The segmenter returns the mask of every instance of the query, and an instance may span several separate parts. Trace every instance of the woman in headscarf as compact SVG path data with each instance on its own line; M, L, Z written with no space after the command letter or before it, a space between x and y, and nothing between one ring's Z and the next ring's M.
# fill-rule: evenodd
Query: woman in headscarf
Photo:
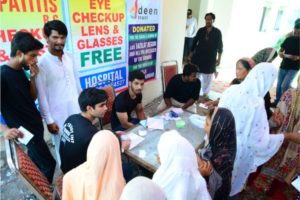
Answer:
M269 135L269 126L266 113L264 110L264 102L263 97L272 86L277 76L277 70L271 63L261 63L252 69L244 81L238 85L233 85L225 91L220 100L219 106L229 109L232 113L235 119L237 139L237 150L232 177L232 186L230 196L233 196L240 192L245 184L250 173L256 171L257 167L268 161L279 149L284 139L293 140L294 138L292 133L276 134Z
M217 108L216 110L211 110L209 114L206 119L206 122L204 127L204 131L208 134L209 142L207 146L199 152L201 161L203 159L208 161L213 168L212 174L209 177L209 191L213 199L218 200L228 200L231 188L231 183L232 173L236 152L236 136L235 123L234 118L232 114L228 109L224 108Z
M282 146L275 156L263 166L259 175L254 182L255 188L260 191L269 191L266 193L273 197L283 194L283 190L291 183L291 179L294 177L297 172L300 172L300 145L293 142L284 142ZM294 132L300 136L300 76L298 76L298 84L297 88L292 88L285 92L277 106L273 115L270 120L274 130L278 133L286 132L287 131Z
M236 64L236 78L232 80L231 84L229 85L239 84L244 80L252 68L256 65L263 62L267 62L271 63L277 56L278 55L275 48L269 47L270 48L265 48L256 53L252 58L245 57L238 60ZM272 114L271 107L271 97L269 92L268 91L264 97L265 103L265 108L267 113L268 119L270 118ZM206 106L212 108L218 105L219 101L219 99L215 101L206 102Z
M122 193L120 200L165 200L167 199L165 194L163 190L154 182L150 179L145 177L140 176L133 179L129 182L126 185Z
M67 173L63 179L63 200L118 200L122 192L125 182L122 170L120 148L118 139L113 133L107 130L103 130L94 135L89 145L87 152L87 161Z
M172 130L162 134L158 143L158 149L159 159L161 164L153 176L153 181L159 185L164 191L168 199L173 200L206 200L211 198L207 190L207 186L205 180L201 175L198 170L197 160L195 151L192 145L183 137L176 131Z

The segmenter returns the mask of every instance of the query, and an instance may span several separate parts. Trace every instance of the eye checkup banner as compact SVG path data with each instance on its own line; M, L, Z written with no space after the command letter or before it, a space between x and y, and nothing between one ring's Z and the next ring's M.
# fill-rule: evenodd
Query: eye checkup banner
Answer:
M107 80L113 81L117 93L127 88L128 82L128 74L132 71L139 70L145 73L146 81L150 81L155 79L157 66L159 44L158 44L160 16L160 1L158 0L58 0L0 0L0 66L8 61L10 52L10 43L14 34L19 30L31 32L35 38L39 40L45 45L44 49L39 52L41 56L47 49L47 45L43 35L43 24L50 20L59 19L65 23L69 31L67 39L66 50L72 53L79 76L81 86L83 89L94 86L101 87L103 83Z

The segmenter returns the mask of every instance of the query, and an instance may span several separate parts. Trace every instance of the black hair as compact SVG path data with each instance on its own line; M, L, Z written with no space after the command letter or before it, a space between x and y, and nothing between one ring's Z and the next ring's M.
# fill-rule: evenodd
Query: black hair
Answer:
M92 106L94 109L96 104L101 103L105 101L107 101L108 97L107 93L104 90L95 88L91 87L93 88L88 88L82 91L79 96L78 101L80 108L82 112L86 112L87 111L86 107L88 106Z
M51 20L53 21L48 21L48 22L44 24L44 29L43 27L44 33L48 38L51 34L52 30L55 30L56 31L61 35L67 36L68 35L68 31L65 24L62 21L58 20Z
M299 18L295 20L294 28L296 29L300 29L300 18Z
M204 20L207 16L211 16L214 21L216 17L215 18L215 13L214 15L211 11L211 13L208 13L206 14Z
M198 71L198 70L197 66L189 63L190 64L186 64L183 69L183 76L189 76L193 73L197 73Z
M136 79L141 80L145 80L145 74L142 72L138 70L130 72L129 77L129 81L131 82L135 80Z
M191 14L192 14L192 9L188 9L187 12Z
M11 51L10 55L11 57L15 57L17 52L17 50L19 50L25 54L31 51L35 50L39 50L43 48L43 44L39 41L33 37L31 33L27 32L18 31L14 36L11 42Z
M248 61L247 61L243 59L239 59L236 64L240 62L247 71L250 71L252 69L251 66Z

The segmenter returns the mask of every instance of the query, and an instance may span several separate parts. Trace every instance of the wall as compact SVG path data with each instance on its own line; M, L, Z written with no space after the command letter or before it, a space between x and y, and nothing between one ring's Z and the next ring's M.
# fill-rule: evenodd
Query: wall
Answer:
M160 59L159 63L169 60L177 60L179 65L179 73L182 69L182 65L181 67L182 60L184 40L185 29L186 17L186 11L188 8L188 0L182 0L175 3L171 0L163 0L161 8L162 10L162 22L160 27L162 30L162 34L160 38L161 39L160 44L161 44L159 54ZM146 84L145 85L143 93L143 105L147 104L157 97L162 95L162 84L160 68L159 66L157 69L157 78L156 80Z

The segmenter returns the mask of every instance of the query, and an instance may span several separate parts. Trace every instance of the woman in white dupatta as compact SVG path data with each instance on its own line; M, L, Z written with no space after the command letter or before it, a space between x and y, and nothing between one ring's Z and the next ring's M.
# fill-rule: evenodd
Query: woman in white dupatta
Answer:
M161 165L155 173L153 177L153 181L157 183L164 191L168 199L173 200L210 200L211 198L208 192L206 183L204 179L200 174L198 170L197 160L195 151L192 145L183 137L176 131L172 130L164 133L160 138L158 145L158 149L159 157Z
M166 196L163 190L152 180L148 178L142 176L138 176L128 182L123 190L120 200L167 200Z
M284 135L282 134L270 135L268 122L266 112L264 108L264 96L271 88L277 76L277 70L271 63L261 63L252 69L244 81L239 85L234 85L227 89L222 96L220 101L219 106L229 109L233 114L235 119L236 125L237 149L232 176L232 187L230 196L233 196L240 192L245 184L250 173L256 171L257 167L269 160L279 149L284 139Z

